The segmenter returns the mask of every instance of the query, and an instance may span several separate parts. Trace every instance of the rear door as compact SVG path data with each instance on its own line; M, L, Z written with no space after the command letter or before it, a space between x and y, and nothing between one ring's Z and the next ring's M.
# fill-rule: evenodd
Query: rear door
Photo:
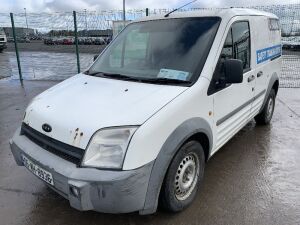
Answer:
M226 142L249 121L251 109L251 105L254 94L255 78L251 69L251 55L250 26L248 20L242 18L234 20L227 28L227 33L225 36L224 44L219 57L209 89L208 95L213 95L214 103L214 117L215 135L217 138L215 145L214 151L218 150ZM223 65L225 60L232 58L242 60L244 72L243 77L243 82L238 84L228 84L224 87L221 82L224 82L224 69Z

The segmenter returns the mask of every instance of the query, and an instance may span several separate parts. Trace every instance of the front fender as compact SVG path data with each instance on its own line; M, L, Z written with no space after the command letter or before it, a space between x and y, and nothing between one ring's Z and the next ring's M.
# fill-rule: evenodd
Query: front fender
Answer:
M197 133L204 133L208 137L209 141L209 152L211 151L213 140L213 136L211 128L208 122L201 118L192 118L187 120L178 126L169 136L163 145L154 163L149 181L148 186L145 202L144 209L140 211L140 214L150 214L155 212L157 208L160 191L165 175L172 160L178 150L183 144L187 140L193 135Z

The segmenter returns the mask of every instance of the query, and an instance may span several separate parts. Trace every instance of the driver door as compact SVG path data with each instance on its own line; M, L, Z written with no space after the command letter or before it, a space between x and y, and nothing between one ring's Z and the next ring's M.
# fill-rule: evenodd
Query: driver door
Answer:
M252 76L253 72L250 66L250 55L251 50L250 41L250 29L249 22L245 20L234 22L228 30L227 36L218 61L209 89L209 95L213 95L214 107L214 124L215 128L214 130L216 139L214 151L216 151L224 144L249 121L251 109L251 105L254 93L255 78ZM233 58L241 60L243 63L243 71L244 71L242 83L232 84L226 84L224 70L224 60Z

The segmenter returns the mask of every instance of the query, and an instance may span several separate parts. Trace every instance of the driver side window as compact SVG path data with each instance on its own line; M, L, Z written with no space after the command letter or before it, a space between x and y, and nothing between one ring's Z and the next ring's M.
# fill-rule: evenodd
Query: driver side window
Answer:
M243 68L244 72L248 71L250 68L250 35L249 22L245 21L240 21L242 22L237 22L233 24L229 30L223 47L211 81L208 91L208 96L223 89L230 85L226 84L226 80L224 71L224 64L225 60L230 59L237 59L241 60L243 64Z

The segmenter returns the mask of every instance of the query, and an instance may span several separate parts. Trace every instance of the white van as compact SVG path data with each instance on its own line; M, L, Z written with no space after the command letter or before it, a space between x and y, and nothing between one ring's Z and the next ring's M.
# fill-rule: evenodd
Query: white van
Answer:
M258 124L269 124L274 110L275 100L279 84L278 78L281 68L281 34L276 15L254 10L233 8L229 9L173 13L168 16L149 17L130 23L100 55L88 71L79 74L53 87L34 98L26 110L22 124L10 142L13 155L18 165L26 167L54 190L69 200L71 206L79 210L92 210L108 213L124 213L138 211L142 215L156 212L159 201L168 211L179 211L191 204L202 181L205 164L225 143L250 121L254 118Z
M0 53L5 49L7 48L7 39L3 28L1 26L0 29Z

